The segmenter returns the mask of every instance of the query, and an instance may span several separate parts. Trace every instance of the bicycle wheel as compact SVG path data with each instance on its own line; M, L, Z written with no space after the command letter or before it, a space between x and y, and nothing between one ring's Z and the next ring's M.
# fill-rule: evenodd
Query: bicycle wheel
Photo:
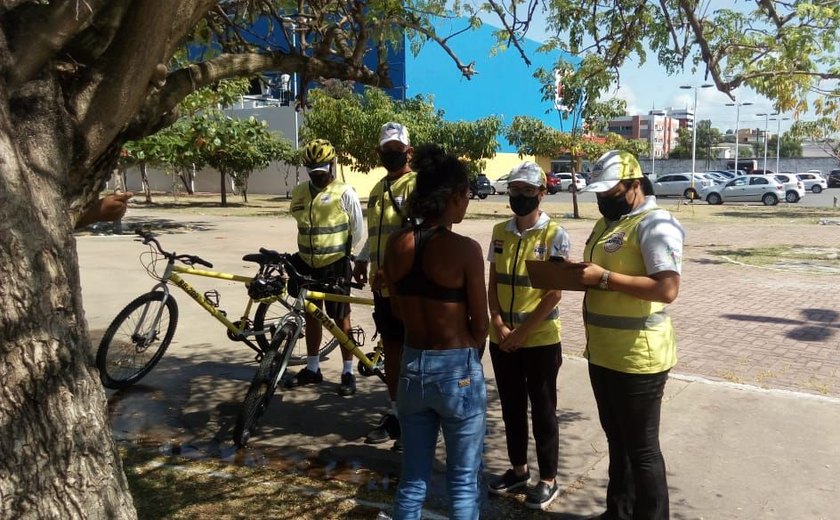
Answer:
M159 290L141 295L126 306L116 317L108 327L99 345L96 357L96 365L99 370L102 383L105 387L113 389L124 389L134 384L144 377L160 360L170 343L177 327L178 315L177 303L170 295L163 304L164 293Z
M297 333L293 324L287 324L275 334L268 349L264 351L263 358L250 385L245 399L239 412L233 434L234 443L240 447L244 447L256 429L257 422L264 413L288 365L289 357L296 342L294 337Z
M278 302L259 303L254 318L254 330L267 330L269 333L256 335L257 344L265 351L269 346L271 340L282 317L289 313L288 309ZM306 345L305 341L298 341L289 359L289 365L300 365L305 364L307 355ZM322 333L322 341L319 350L319 355L322 360L338 346L338 340L329 333ZM305 338L305 326L301 328L300 337Z

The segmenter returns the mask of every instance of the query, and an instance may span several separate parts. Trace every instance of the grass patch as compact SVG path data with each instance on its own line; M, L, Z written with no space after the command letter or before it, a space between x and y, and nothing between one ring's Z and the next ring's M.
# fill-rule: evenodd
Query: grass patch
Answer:
M348 519L375 518L382 504L390 504L393 500L392 493L371 486L365 470L359 470L358 482L346 482L334 479L317 479L274 469L269 466L250 466L228 463L215 459L194 460L175 456L166 456L148 448L123 446L121 450L124 467L139 519L251 518L304 519L322 520L335 518Z
M730 262L762 267L770 267L781 270L832 273L840 273L840 248L836 248L817 246L791 245L756 248L742 248L712 249L707 252Z

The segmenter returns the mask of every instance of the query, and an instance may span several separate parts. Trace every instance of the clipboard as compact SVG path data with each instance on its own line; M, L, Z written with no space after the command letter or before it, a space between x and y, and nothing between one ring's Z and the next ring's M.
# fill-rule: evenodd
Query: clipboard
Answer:
M560 262L536 260L526 260L526 266L532 287L539 289L558 290L585 291L587 287L580 283L579 278L581 269L583 264L572 262Z

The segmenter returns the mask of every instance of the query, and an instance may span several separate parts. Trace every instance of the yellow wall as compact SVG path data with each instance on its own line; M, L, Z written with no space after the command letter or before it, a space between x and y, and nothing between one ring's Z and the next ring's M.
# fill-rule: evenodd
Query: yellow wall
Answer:
M348 183L352 185L362 199L366 199L374 185L386 175L384 168L377 168L367 173L357 171L347 166L341 166L339 169L338 179ZM526 161L535 159L531 156L525 156L521 158L515 153L499 153L491 160L487 161L485 170L484 172L491 181L509 173L513 167ZM542 166L545 171L549 171L543 163L550 164L548 159L543 158L542 161L536 161Z

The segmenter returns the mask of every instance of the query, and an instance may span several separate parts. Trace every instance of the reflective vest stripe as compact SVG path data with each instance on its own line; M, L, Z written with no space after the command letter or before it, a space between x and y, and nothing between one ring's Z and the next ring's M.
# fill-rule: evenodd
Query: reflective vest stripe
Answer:
M599 327L626 330L650 330L661 324L667 320L668 316L665 309L645 317L636 317L614 316L586 312L584 318L586 324Z
M325 226L309 227L299 226L298 230L300 234L309 235L329 234L336 233L349 230L349 223L346 223L335 226Z
M330 246L322 246L317 248L317 250L314 250L308 246L300 244L299 247L299 252L303 254L313 254L322 255L336 253L347 253L347 244L342 244Z
M518 287L531 287L530 280L528 276L522 276L512 275L505 273L496 273L496 279L497 283L502 284L506 284L510 285L512 283Z
M517 312L511 313L507 311L502 311L502 317L505 322L515 325L522 324L530 317L531 313L527 312ZM544 321L549 321L558 319L560 317L560 313L559 309L555 307L544 319Z

